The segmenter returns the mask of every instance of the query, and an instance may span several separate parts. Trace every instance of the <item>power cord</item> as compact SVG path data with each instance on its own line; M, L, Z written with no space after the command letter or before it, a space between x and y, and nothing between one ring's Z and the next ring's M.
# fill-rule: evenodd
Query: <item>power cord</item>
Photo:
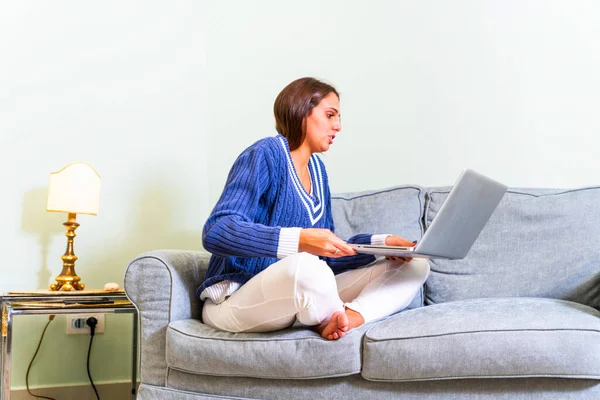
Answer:
M87 372L90 382L95 393L97 399L100 400L100 398L91 376L89 364L90 362L90 356L92 344L95 332L95 328L98 322L98 321L95 317L87 318L86 323L90 328L90 340L87 357Z
M33 363L38 353L42 343L44 336L49 325L54 319L56 315L50 315L47 323L43 331L39 341L38 345L32 358L27 369L26 376L26 388L28 393L32 396L38 398L53 400L57 400L55 398L38 395L32 393L29 387L29 374Z

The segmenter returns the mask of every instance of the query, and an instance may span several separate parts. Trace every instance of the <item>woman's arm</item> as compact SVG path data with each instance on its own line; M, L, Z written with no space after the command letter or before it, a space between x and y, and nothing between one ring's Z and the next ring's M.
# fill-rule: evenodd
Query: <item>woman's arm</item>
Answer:
M321 165L321 169L323 172L324 188L325 228L321 230L328 232L328 236L323 238L327 241L321 247L322 252L308 251L317 255L328 264L335 273L341 272L345 270L358 268L371 263L376 259L373 255L359 254L345 243L356 244L384 244L377 242L372 242L374 236L370 234L360 234L354 236L345 241L336 236L331 207L331 195L325 167L321 160L317 157L318 161ZM384 240L386 236L375 235L376 240ZM315 229L307 229L303 231L312 231ZM336 247L341 251L335 253Z
M330 267L335 273L342 272L346 270L359 268L369 264L376 260L375 256L366 254L359 254L353 249L353 255L337 257L335 257L340 255L339 251L336 256L321 257ZM347 243L356 244L371 244L373 235L369 234L359 234L348 239Z
M203 245L206 250L213 254L223 257L231 256L246 257L276 257L278 247L281 228L268 226L253 222L261 211L260 198L269 190L272 178L266 155L258 148L250 148L241 154L232 167L222 194L212 213L205 224L203 231Z

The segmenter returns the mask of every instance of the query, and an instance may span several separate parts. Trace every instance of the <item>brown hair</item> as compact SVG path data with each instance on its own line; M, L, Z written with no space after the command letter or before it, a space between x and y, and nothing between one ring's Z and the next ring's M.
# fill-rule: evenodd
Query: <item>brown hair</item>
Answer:
M339 99L339 94L334 87L330 85L313 78L305 77L296 80L287 85L279 94L276 99L274 105L274 112L277 132L286 138L291 151L295 150L303 143L306 133L306 122L305 118L309 116L313 109L327 96L331 93L335 93Z

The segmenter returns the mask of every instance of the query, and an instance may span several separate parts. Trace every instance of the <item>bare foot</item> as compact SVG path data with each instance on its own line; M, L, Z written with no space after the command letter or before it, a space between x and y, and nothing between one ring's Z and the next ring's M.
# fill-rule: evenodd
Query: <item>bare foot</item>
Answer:
M336 340L344 336L346 332L349 329L348 322L349 324L348 317L345 312L338 311L333 314L328 322L322 324L315 327L315 330L324 338L331 340Z
M365 322L364 317L358 312L349 308L345 308L345 312L348 318L348 329L352 329L360 326L364 324Z

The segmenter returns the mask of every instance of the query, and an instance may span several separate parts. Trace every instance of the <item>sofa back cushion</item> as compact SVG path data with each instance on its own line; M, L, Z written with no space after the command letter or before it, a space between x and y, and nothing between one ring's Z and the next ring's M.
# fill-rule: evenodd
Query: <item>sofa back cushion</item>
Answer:
M425 189L417 186L399 186L381 190L336 194L332 195L332 211L336 234L343 239L347 239L352 236L360 233L383 234L395 234L410 240L419 240L424 232L423 221L423 214L425 202Z
M423 216L425 201L425 189L417 186L400 186L381 190L347 193L332 195L332 210L336 234L343 239L347 239L356 234L362 233L381 234L395 234L410 240L420 240L424 232ZM424 305L424 291L422 287L413 300L406 309L418 308Z
M472 298L495 297L541 297L570 300L597 308L600 303L600 186L570 190L509 189L466 257L461 260L431 260L431 272L426 285L426 303L431 304ZM448 194L450 188L429 189L425 215L425 226L429 226Z

